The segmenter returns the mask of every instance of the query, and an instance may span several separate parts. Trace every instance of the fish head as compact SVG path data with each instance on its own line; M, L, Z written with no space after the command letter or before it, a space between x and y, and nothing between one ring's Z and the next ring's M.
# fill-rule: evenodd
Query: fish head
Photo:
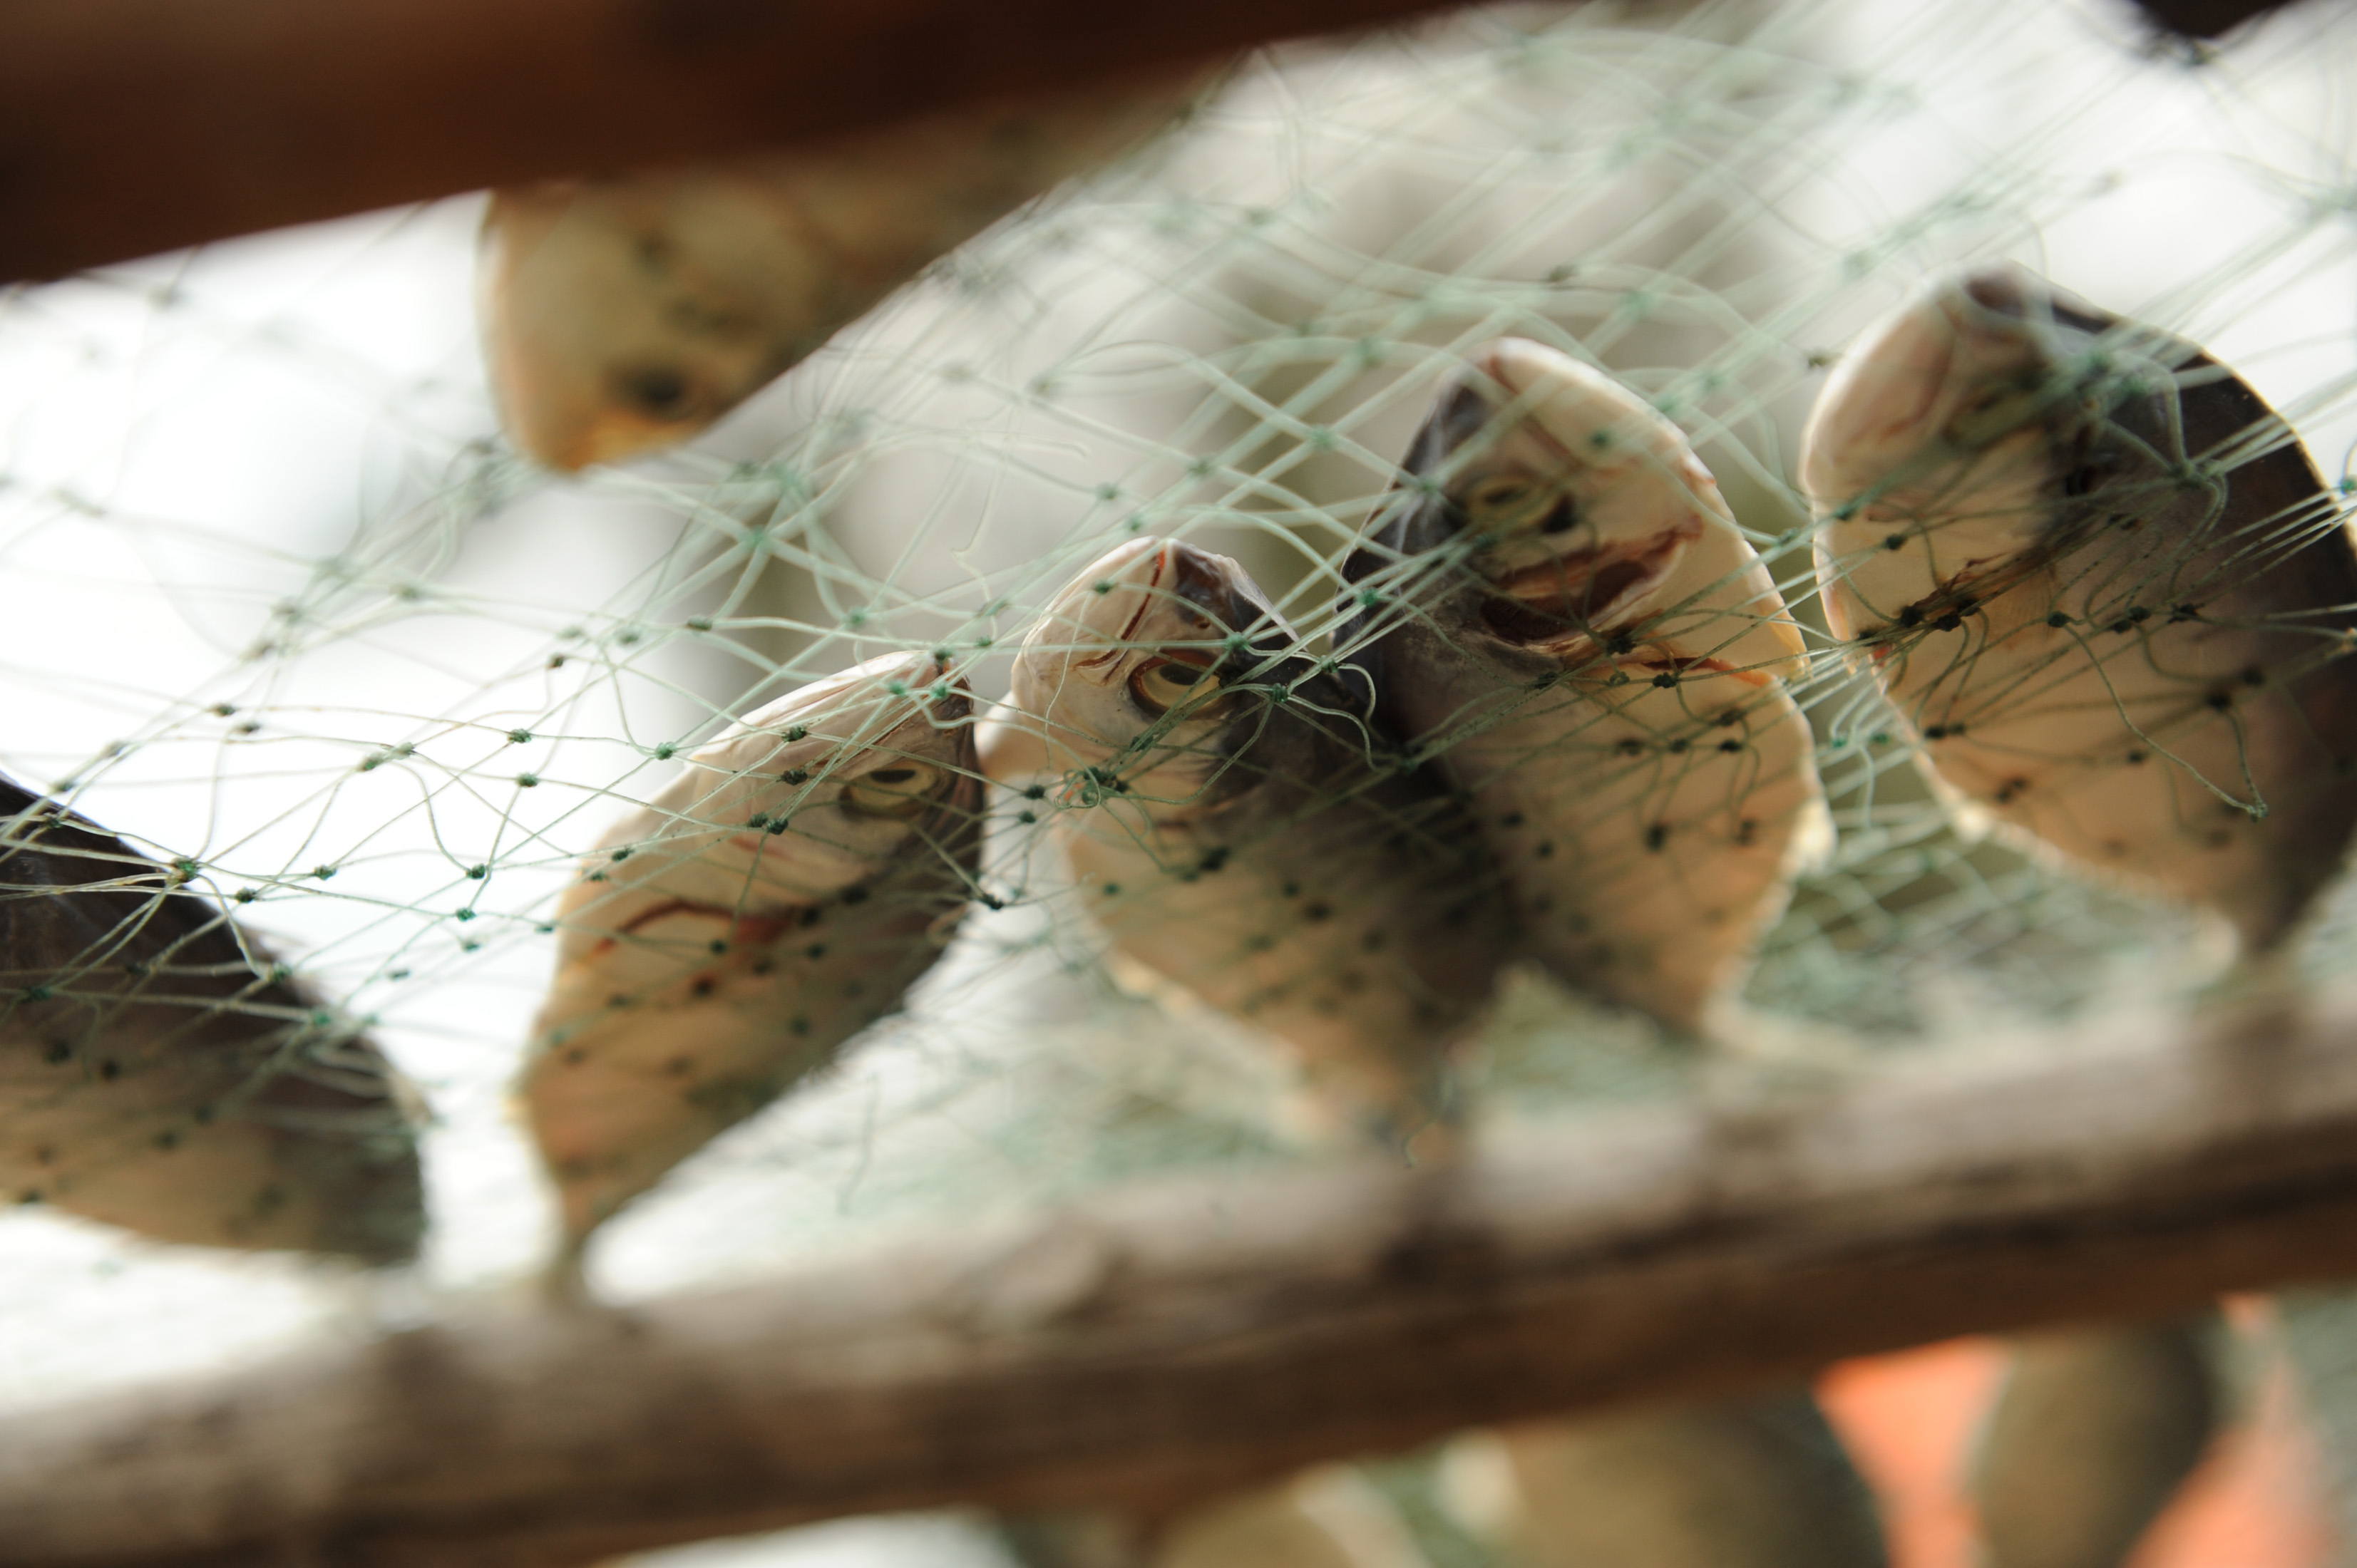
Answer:
M2072 522L2095 510L2095 489L2120 499L2127 469L2137 467L2112 419L2126 403L2170 389L2183 344L2165 335L2132 327L2072 299L2022 268L1999 263L1935 282L1882 319L1840 360L1819 395L1803 437L1799 480L1821 520L1819 565L1836 633L1848 638L1937 593L1996 582L2070 534Z
M920 838L938 843L961 835L981 805L972 693L963 681L926 652L881 656L792 693L750 714L736 731L694 754L695 766L728 774L754 813L768 806L769 837L778 852L807 874L835 865L871 868L911 849Z
M982 789L973 735L973 697L963 682L925 653L887 655L796 691L757 712L690 756L687 768L640 811L617 827L589 863L597 883L576 884L575 904L598 903L611 918L627 918L634 895L749 912L808 903L874 876L900 857L918 854L959 858L979 827Z
M1216 762L1216 737L1233 725L1252 700L1236 682L1296 640L1290 628L1238 563L1181 541L1148 537L1130 541L1092 563L1057 596L1029 635L1015 663L1012 704L1036 725L1049 771L1064 773L1151 751L1167 754L1146 764L1148 768L1191 757L1208 768Z
M482 234L480 317L490 379L509 435L520 449L550 467L570 470L665 448L695 435L773 379L815 343L797 340L795 327L817 319L821 280L813 274L809 246L751 180L705 173L610 182L576 181L494 193Z
M1798 630L1708 473L1678 427L1625 387L1566 353L1526 339L1503 338L1480 348L1443 391L1403 465L1402 503L1377 540L1406 558L1452 547L1477 594L1451 598L1469 608L1467 631L1572 666L1641 643L1673 643L1680 655L1766 676L1792 672L1804 650Z

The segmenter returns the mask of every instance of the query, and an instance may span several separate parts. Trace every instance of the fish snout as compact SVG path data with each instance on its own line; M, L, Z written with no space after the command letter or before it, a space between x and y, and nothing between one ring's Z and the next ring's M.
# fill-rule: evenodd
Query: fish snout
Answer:
M1168 540L1148 537L1125 542L1090 564L1052 604L1027 640L1026 660L1031 661L1035 653L1049 660L1062 658L1082 668L1093 668L1108 650L1125 646L1154 603L1165 573Z
M1633 465L1675 468L1688 453L1684 435L1643 398L1611 377L1562 351L1525 339L1506 338L1480 351L1476 361L1523 413L1523 422L1558 450L1568 465L1592 470L1614 470Z
M1508 394L1502 392L1495 375L1479 358L1471 365L1460 368L1444 388L1411 443L1402 466L1405 474L1415 480L1442 475L1453 456L1488 428Z
M2029 319L2031 301L2045 292L2035 287L2026 271L2010 263L1998 263L1970 270L1953 283L1954 293L1989 315L2018 320Z
M1958 341L1957 323L1937 297L1914 299L1883 319L1841 360L1822 390L1804 430L1800 467L1802 486L1823 510L1850 503L1938 440L1954 399Z
M1264 626L1279 618L1274 607L1236 562L1179 541L1168 545L1166 586L1173 600L1195 612L1191 618L1208 618L1212 635L1254 637Z
M1034 666L1060 658L1073 673L1102 685L1117 682L1128 655L1173 644L1207 649L1234 633L1247 633L1276 614L1233 561L1182 541L1149 538L1131 542L1103 557L1082 575L1034 631L1024 661Z

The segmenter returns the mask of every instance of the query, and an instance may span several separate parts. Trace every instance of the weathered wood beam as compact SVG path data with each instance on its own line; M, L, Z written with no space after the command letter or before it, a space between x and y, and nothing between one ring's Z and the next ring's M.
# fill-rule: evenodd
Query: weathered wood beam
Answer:
M1719 1090L1700 1102L1566 1123L1493 1141L1458 1167L1415 1172L1366 1165L1156 1184L753 1288L563 1314L482 1310L415 1330L0 1423L0 1564L44 1568L332 1563L349 1568L520 1568L850 1513L973 1502L1013 1510L1102 1502L1153 1507L1327 1455L1399 1448L1466 1425L1625 1401L1706 1393L1958 1332L2173 1309L2225 1291L2357 1274L2357 993L2337 995L2303 1022L2251 1023L2237 1034L2170 1026L1878 1072L1793 1099Z
M181 246L497 185L678 162L823 140L935 110L1201 59L1275 39L1372 26L1445 7L1459 0L1202 0L1155 7L1070 0L13 0L0 10L0 282L47 277ZM2140 0L2163 27L2215 37L2276 0Z
M214 239L502 184L654 165L824 139L958 104L1026 94L1211 57L1272 39L1374 25L1439 7L1444 0L1192 0L1181 6L1139 6L1076 0L13 0L0 10L0 281L43 277Z

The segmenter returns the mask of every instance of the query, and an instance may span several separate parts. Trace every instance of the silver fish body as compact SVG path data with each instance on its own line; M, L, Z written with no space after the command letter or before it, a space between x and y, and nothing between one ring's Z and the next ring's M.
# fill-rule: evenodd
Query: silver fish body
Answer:
M1450 1459L1461 1512L1517 1568L1885 1568L1888 1552L1875 1500L1812 1398L1797 1391L1731 1403L1509 1428L1467 1439Z
M258 941L180 883L185 879L56 804L0 779L0 1182L12 1200L42 1202L166 1240L236 1248L305 1250L393 1263L413 1257L425 1222L415 1140L418 1096L371 1043L287 973Z
M1922 737L1936 776L2002 822L2093 873L2221 912L2254 955L2279 945L2342 865L2357 811L2357 553L2325 488L2289 430L2244 383L2187 342L2069 299L2019 269L1996 268L1942 282L1881 322L1839 365L1819 398L1804 438L1801 478L1821 518L1819 569L1828 618Z
M1526 940L1566 982L1693 1033L1741 978L1760 933L1782 910L1794 872L1830 843L1808 725L1783 682L1802 667L1803 644L1772 583L1678 429L1622 388L1569 357L1534 343L1505 338L1481 348L1446 389L1410 450L1394 512L1344 566L1360 607L1337 645L1372 671L1385 715L1475 800L1481 832L1507 877Z
M1144 538L1125 544L1086 569L1041 618L1016 663L1012 703L1038 726L1048 776L1059 780L1052 821L1087 907L1123 953L1288 1046L1318 1101L1386 1140L1401 1144L1449 1112L1449 1048L1486 1000L1509 940L1488 861L1457 802L1431 779L1403 768L1372 723L1364 684L1297 652L1297 639L1235 563L1179 542Z
M1191 70L1146 80L1094 84L1049 97L941 114L817 149L621 178L572 181L494 192L484 223L479 293L487 362L509 435L522 451L555 467L575 468L672 446L705 428L939 258L1060 181L1106 161L1160 128L1205 87L1206 73Z
M973 749L970 694L929 658L892 654L788 695L697 752L678 778L608 832L560 905L558 967L520 1087L533 1134L560 1191L566 1233L575 1243L689 1155L825 1063L859 1030L899 1007L908 988L935 962L965 908L979 862L982 788Z
M1982 1529L1984 1568L2119 1568L2201 1460L2222 1419L2226 1401L2213 1359L2218 1320L2209 1317L2027 1336L2018 1340L2007 1378L1979 1439L1971 1488Z

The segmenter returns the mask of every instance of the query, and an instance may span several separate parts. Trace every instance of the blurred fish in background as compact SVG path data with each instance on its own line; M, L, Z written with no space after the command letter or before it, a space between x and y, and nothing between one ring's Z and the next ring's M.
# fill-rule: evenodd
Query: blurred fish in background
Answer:
M1179 1509L1152 1523L1106 1513L1051 1516L1009 1522L1000 1528L999 1541L1023 1568L1427 1568L1427 1561L1398 1512L1373 1485L1346 1466L1320 1466L1278 1485Z
M423 1101L354 1022L328 1006L209 898L189 887L200 867L161 865L53 801L0 778L0 1181L15 1202L48 1204L167 1241L244 1249L292 1249L390 1265L412 1259L426 1225L415 1139Z
M1217 74L1200 68L1073 88L1052 97L945 113L827 145L716 165L608 178L587 178L493 192L482 231L481 318L490 375L511 439L536 460L566 470L660 449L697 435L949 252L1062 181L1122 156L1181 113Z
M1503 1427L1460 1440L1446 1459L1450 1500L1468 1524L1513 1568L1877 1568L1889 1561L1875 1497L1853 1466L1841 1440L1804 1389L1724 1403Z

